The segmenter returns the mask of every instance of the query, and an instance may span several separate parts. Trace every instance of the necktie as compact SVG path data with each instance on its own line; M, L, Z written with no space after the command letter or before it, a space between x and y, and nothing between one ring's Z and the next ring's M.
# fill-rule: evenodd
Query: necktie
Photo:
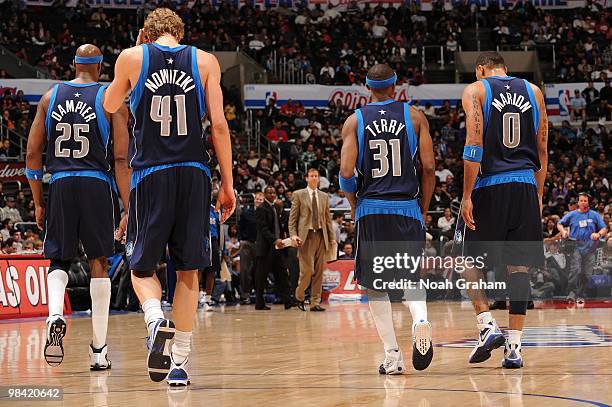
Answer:
M278 213L276 209L276 206L273 206L274 214L274 231L275 237L277 240L280 236L280 229Z
M315 190L312 195L312 212L313 210L312 219L312 227L315 231L319 229L318 208L318 206L316 198L316 190Z

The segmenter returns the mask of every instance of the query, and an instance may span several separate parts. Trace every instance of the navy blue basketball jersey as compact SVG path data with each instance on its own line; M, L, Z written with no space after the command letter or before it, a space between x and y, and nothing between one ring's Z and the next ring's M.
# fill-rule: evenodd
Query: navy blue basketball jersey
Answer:
M483 154L480 170L483 176L510 171L531 169L536 171L540 169L540 164L537 145L537 133L539 125L540 115L533 91L528 81L518 78L493 76L481 80L486 88L486 98L483 108L484 123Z
M417 139L410 116L409 104L388 99L388 101L371 103L357 110L359 152L358 153L358 184L357 197L385 200L410 200L416 198L419 192L419 182L415 165L415 157L418 145Z
M134 120L133 139L130 143L130 163L133 169L141 169L154 166L184 162L198 162L207 165L209 158L203 137L202 120L206 111L204 93L198 70L196 48L182 45L173 48L154 43L142 45L143 56L140 77L130 97L130 105Z
M104 86L96 82L84 84L78 84L70 82L57 84L53 89L46 117L47 150L46 157L46 167L48 172L53 173L65 171L73 171L92 170L109 172L110 165L107 159L109 147L110 126L102 106Z

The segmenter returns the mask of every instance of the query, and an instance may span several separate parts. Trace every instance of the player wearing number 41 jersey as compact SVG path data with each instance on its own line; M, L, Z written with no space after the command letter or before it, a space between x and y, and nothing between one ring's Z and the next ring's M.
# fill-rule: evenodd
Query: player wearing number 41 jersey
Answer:
M458 225L456 240L463 240L464 256L482 256L487 266L506 265L508 272L508 290L510 297L508 337L506 341L490 314L486 297L482 290L467 290L477 314L477 323L480 333L477 343L470 356L470 363L483 362L491 356L491 351L505 343L505 353L502 366L506 368L519 368L523 366L521 351L521 338L530 290L529 267L544 264L541 219L541 204L547 164L547 121L543 95L539 88L525 80L509 76L503 58L497 52L484 52L476 60L476 74L478 81L466 87L462 99L466 117L467 136L464 152L464 182L462 208L463 227ZM465 280L476 281L482 278L479 270L469 269L464 272Z
M111 365L107 357L106 334L111 288L107 272L107 257L113 254L115 222L118 217L114 210L114 194L115 184L110 174L109 151L114 144L115 171L122 200L127 205L129 171L127 165L127 148L123 147L128 137L127 124L128 116L126 107L111 115L102 110L102 102L105 86L97 83L103 56L97 47L87 44L78 48L75 58L76 79L56 85L41 98L28 140L27 151L27 174L35 202L37 223L45 232L44 257L51 260L47 282L49 295L46 343L44 353L47 363L53 366L59 365L64 357L63 338L66 333L66 324L62 313L69 268L81 242L87 256L91 271L91 284L93 339L90 345L90 366L92 370L108 369ZM48 201L44 206L42 187L42 152L46 143L46 169L51 174Z
M210 250L208 237L211 190L209 159L203 135L202 121L206 115L211 121L212 139L220 167L222 182L217 204L222 207L222 222L232 214L235 204L232 182L231 148L228 127L224 116L220 83L220 67L214 56L189 46L179 45L184 33L184 23L177 14L166 8L159 8L148 15L138 37L137 46L123 51L115 64L115 78L106 94L104 105L110 112L119 108L130 91L130 106L135 122L133 135L130 141L130 164L133 169L129 207L126 250L130 260L133 286L142 306L148 331L148 372L153 381L167 380L170 385L189 385L187 369L193 322L198 302L198 270L210 265ZM161 285L153 270L167 247L178 272L173 307L174 321L165 319L160 305Z

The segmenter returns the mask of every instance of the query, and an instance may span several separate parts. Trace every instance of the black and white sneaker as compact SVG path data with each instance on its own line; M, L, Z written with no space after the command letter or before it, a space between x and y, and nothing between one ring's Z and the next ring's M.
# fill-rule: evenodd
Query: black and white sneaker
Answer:
M107 351L107 345L105 344L102 348L98 349L94 348L91 343L89 348L90 364L90 370L95 371L111 369L111 363L108 358Z
M417 370L424 370L429 366L433 358L433 349L431 337L432 337L432 328L430 322L421 320L413 325L413 352L412 357L413 367Z
M170 345L175 333L175 327L172 321L165 319L160 319L155 322L151 332L151 337L147 337L148 358L147 363L149 375L152 381L156 382L160 382L166 379L172 363L170 352Z
M394 375L404 374L406 370L404 364L403 356L401 350L392 350L385 352L385 358L383 362L379 367L379 374Z
M44 356L46 361L49 365L54 367L59 365L62 363L64 355L63 343L63 339L66 334L67 325L65 319L60 315L52 315L46 319L47 327L47 337L44 352Z

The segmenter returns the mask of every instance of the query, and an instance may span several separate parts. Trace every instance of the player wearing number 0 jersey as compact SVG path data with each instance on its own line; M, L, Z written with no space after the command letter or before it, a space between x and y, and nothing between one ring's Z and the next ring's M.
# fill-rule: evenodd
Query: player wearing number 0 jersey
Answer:
M388 65L378 63L367 72L367 85L372 93L373 102L357 110L347 119L342 130L343 142L341 157L340 186L350 201L356 224L355 277L361 285L367 287L370 310L385 349L385 358L379 369L379 374L403 374L405 370L402 353L396 339L389 296L398 293L408 301L413 319L413 365L418 371L427 368L432 360L431 324L427 321L426 291L418 285L419 270L399 266L383 267L377 259L409 256L420 261L425 241L424 216L433 192L435 182L433 149L427 121L423 113L405 103L394 100L396 75ZM405 290L409 285L393 287L393 283L416 283L413 289ZM420 203L417 198L422 190ZM420 179L416 168L420 168Z
M63 338L66 333L66 324L63 318L63 306L69 267L81 243L87 256L91 271L91 284L93 338L89 349L91 370L109 369L111 365L107 357L106 334L111 288L107 272L108 264L107 257L114 253L114 231L119 215L114 212L115 183L110 172L111 129L113 135L117 182L123 201L127 204L128 187L127 148L120 147L128 140L126 107L111 115L103 111L102 102L105 87L97 82L103 57L96 46L86 44L78 48L75 58L76 80L57 84L41 98L28 140L27 153L27 172L36 208L36 221L44 231L44 256L51 261L47 281L49 296L49 317L47 321L47 338L44 355L48 364L55 366L61 363L64 355ZM44 205L42 193L42 152L46 143L46 169L50 174L48 204Z
M193 322L198 302L198 270L210 265L210 251L208 235L211 192L210 173L202 123L206 115L211 121L212 139L220 166L222 185L218 200L223 212L222 221L233 213L235 202L232 184L231 151L229 132L223 111L219 64L213 55L179 43L184 33L184 24L177 14L166 8L159 8L148 15L138 37L137 45L122 52L115 65L115 77L106 95L104 106L111 112L123 104L124 97L130 92L130 105L135 124L130 144L130 164L133 169L132 174L126 249L132 271L132 282L143 308L148 331L148 372L153 381L167 380L170 385L189 385L187 368ZM160 305L161 285L154 273L155 267L167 247L177 270L177 284L173 306L174 321L165 319ZM167 351L172 338L171 352Z
M489 311L487 298L482 290L468 290L477 314L477 323L480 333L478 341L470 356L469 363L478 363L489 359L492 350L506 343L502 366L506 368L519 368L523 366L521 351L521 338L530 291L529 266L539 266L544 264L541 219L541 202L547 164L547 123L544 99L539 88L525 80L509 76L503 58L497 52L484 52L476 60L476 77L480 80L466 87L462 99L466 117L467 137L464 152L464 184L462 206L463 227L458 226L455 238L463 241L463 254L471 257L482 256L487 266L506 265L508 270L508 290L510 297L508 338L506 342ZM466 280L477 281L483 277L478 269L468 269L463 273Z

